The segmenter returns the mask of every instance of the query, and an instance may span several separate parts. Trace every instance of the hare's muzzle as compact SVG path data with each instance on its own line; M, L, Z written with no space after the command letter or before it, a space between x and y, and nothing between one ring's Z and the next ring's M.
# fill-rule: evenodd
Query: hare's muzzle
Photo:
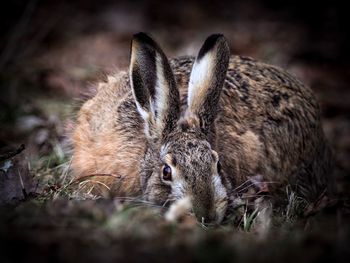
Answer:
M178 200L171 204L168 211L166 212L165 217L166 221L175 222L180 218L182 218L185 214L190 213L194 214L199 222L205 224L216 222L218 223L219 218L217 218L216 214L215 209L210 208L207 204L203 205L196 200L190 198L190 195Z
M214 210L212 209L208 209L204 207L195 207L194 206L193 211L197 219L200 223L208 224L211 223L216 222L216 214Z
M205 191L207 192L196 193L193 195L192 200L192 209L198 221L202 223L211 223L215 221L216 221L216 214L214 206L213 197L211 192Z

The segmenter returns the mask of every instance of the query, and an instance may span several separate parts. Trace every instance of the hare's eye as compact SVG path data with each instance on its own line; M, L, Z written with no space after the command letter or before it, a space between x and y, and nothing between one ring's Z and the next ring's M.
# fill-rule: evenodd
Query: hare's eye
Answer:
M166 165L164 165L163 170L163 179L167 181L170 181L172 179L171 170L170 166Z
M219 175L221 172L221 164L219 160L217 163L217 171Z

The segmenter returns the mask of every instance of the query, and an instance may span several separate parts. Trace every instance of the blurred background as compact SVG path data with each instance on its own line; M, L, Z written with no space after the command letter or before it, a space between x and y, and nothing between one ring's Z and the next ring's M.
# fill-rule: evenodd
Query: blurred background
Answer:
M119 69L127 69L128 64L130 40L133 34L140 31L150 32L170 58L180 55L195 55L206 37L212 33L221 32L228 38L232 54L251 56L262 61L280 66L290 71L313 89L319 99L322 108L324 129L337 155L338 179L342 182L339 186L343 192L345 184L349 184L349 177L344 178L350 171L350 91L349 84L350 77L349 42L348 28L350 20L344 1L318 1L314 3L306 1L259 1L255 0L239 1L155 1L139 1L107 0L103 1L83 0L72 1L68 0L15 0L1 3L0 54L0 153L18 148L23 142L26 146L25 157L33 161L50 156L50 165L59 164L65 157L66 139L65 135L71 124L76 107L93 85Z
M78 257L90 262L92 258L108 260L135 258L139 261L150 253L146 247L167 245L169 234L163 234L164 226L141 216L142 224L132 214L121 221L110 215L121 210L112 203L73 203L77 198L69 194L73 201L43 205L42 200L52 200L62 195L71 183L67 178L70 156L67 135L72 128L76 111L97 83L118 70L127 70L132 35L141 31L149 32L162 47L168 57L195 55L206 37L213 33L224 33L229 42L232 54L249 56L286 69L313 89L321 105L323 126L327 137L335 152L337 189L341 200L349 200L350 194L350 41L349 32L350 18L345 1L299 1L295 0L273 1L246 0L242 1L189 1L65 0L13 0L0 3L0 208L5 204L16 204L8 210L0 210L0 248L22 261L71 261ZM292 231L292 237L276 239L272 246L256 243L255 250L263 253L251 253L251 243L247 242L243 253L235 258L244 262L259 262L273 257L277 263L286 255L292 254L287 261L310 262L314 259L331 259L328 252L332 251L334 258L340 259L344 252L349 253L345 236L350 230L346 222L350 214L350 204L344 201L340 207L330 211L333 219L315 226L324 234L303 237L304 230L311 228L308 219L302 219L298 233ZM241 239L233 240L234 234L219 230L198 243L197 258L218 260L225 259L242 246ZM183 236L177 234L172 240L180 254L171 261L183 258ZM150 240L137 243L130 236L141 231ZM202 238L201 234L184 227L189 243L193 237ZM17 206L24 200L33 198L40 206L33 209L30 203ZM112 220L112 227L102 234L96 230L103 224L110 226ZM131 245L141 253L131 255L127 253ZM225 245L233 243L236 250L221 250ZM125 232L124 240L119 233L111 237L111 230ZM277 233L290 233L285 225ZM214 258L210 255L213 250L223 257ZM347 217L340 216L340 210L347 210ZM164 255L171 250L159 250ZM46 207L44 213L39 212L42 206ZM178 233L171 228L168 233Z

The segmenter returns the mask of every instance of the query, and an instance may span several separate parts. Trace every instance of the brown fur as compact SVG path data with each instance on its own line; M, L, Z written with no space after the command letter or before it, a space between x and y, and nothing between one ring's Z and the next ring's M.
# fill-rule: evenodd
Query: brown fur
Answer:
M295 78L279 68L245 57L231 56L222 90L217 105L217 115L214 123L209 126L212 131L209 140L212 149L217 152L222 166L222 180L228 192L233 194L233 190L254 175L262 173L264 181L273 182L269 188L272 194L282 193L288 183L292 185L301 196L310 201L314 200L331 185L332 158L321 128L319 107L312 91ZM76 175L80 176L97 173L109 173L121 175L122 179L107 178L105 182L111 187L114 194L119 196L123 195L134 196L142 193L152 200L163 202L167 200L168 193L166 188L147 188L148 181L153 182L155 186L159 185L158 179L147 172L161 166L158 155L161 145L149 143L144 132L145 125L136 108L127 72L121 72L100 86L97 95L85 103L79 112L77 124L73 137L74 153L72 166ZM163 142L195 142L206 139L195 132L201 122L196 112L187 111L187 97L189 77L194 60L192 57L184 57L170 61L180 96L180 107L182 117L176 130L167 132ZM195 102L201 104L205 94L200 95ZM186 148L182 149L178 154L186 155ZM200 196L199 202L205 203ZM191 163L183 164L183 168ZM190 157L192 152L187 152ZM204 94L206 89L202 88Z
M132 104L130 112L121 112L121 109L130 102L132 98L128 84L128 79L126 73L122 73L114 77L108 79L108 82L100 85L99 90L96 96L85 103L79 112L75 131L72 138L74 143L74 152L72 164L75 173L77 177L100 173L109 174L113 174L122 177L118 180L113 177L102 177L98 179L112 188L116 195L129 195L133 196L141 194L140 188L139 171L140 154L144 151L145 143L142 132L143 126L140 119L140 123L134 123L122 122L133 115L137 119L139 118ZM133 129L139 130L140 136L134 136L129 132Z

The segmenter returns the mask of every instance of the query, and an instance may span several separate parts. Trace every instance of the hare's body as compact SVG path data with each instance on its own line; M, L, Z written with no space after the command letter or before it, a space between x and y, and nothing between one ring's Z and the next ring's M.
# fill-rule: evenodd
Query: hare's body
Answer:
M234 56L230 58L224 83L219 100L217 114L208 139L212 149L216 151L220 159L222 170L221 180L229 199L236 188L251 178L258 175L262 176L264 182L269 182L269 192L276 195L288 185L294 186L300 195L311 201L316 199L327 187L331 164L330 152L325 141L320 121L319 107L311 90L283 70L245 57ZM85 103L79 113L77 124L73 137L74 147L73 169L78 176L93 174L112 174L118 177L105 177L104 181L116 196L136 196L151 190L147 190L142 175L149 161L147 157L150 146L145 133L145 125L135 102L128 73L122 72L99 86L96 96ZM188 86L194 58L184 57L170 61L180 96L180 114L184 119L188 110ZM162 190L158 194L148 193L148 196L162 195ZM149 198L163 202L167 201L159 198Z

